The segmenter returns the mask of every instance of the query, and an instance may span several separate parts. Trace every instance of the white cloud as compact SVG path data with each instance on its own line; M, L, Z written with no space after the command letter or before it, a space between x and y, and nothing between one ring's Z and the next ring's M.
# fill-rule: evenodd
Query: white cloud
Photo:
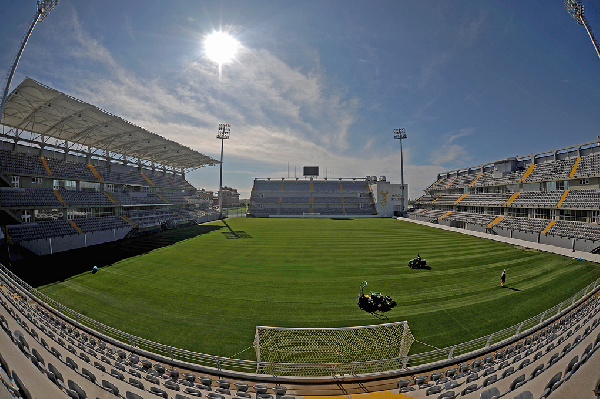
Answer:
M243 48L235 62L224 66L220 80L216 66L207 60L199 59L174 65L170 73L148 79L122 65L104 44L90 36L74 11L68 25L56 30L55 35L62 38L68 57L73 57L81 64L55 69L56 81L63 82L65 92L109 111L162 136L217 158L219 146L215 136L218 123L225 122L232 124L231 139L226 143L228 160L234 159L250 168L238 172L247 178L247 187L239 187L242 192L250 189L253 177L281 177L286 165L318 165L327 168L331 177L363 177L369 175L387 175L399 182L399 154L394 148L376 149L374 137L356 145L352 143L352 130L362 106L358 99L348 95L345 88L332 87L322 76L317 56L312 59L313 67L298 68L289 65L266 50ZM418 198L422 189L432 183L439 166L414 166L405 161L406 182L411 185L411 198ZM462 132L448 139L449 144L458 139ZM64 36L64 30L71 31L69 37ZM265 175L264 170L274 171ZM200 183L200 187L211 185Z
M441 146L438 146L432 149L430 158L430 162L439 167L443 166L449 168L464 166L471 158L471 156L467 150L466 147L460 144L456 143L461 138L469 136L475 131L472 127L459 130L458 132L451 132L447 134L445 139Z

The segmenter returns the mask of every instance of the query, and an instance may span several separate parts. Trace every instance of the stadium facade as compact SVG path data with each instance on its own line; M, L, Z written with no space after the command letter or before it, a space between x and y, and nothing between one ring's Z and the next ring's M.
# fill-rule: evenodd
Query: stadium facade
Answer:
M157 135L87 103L27 78L9 95L1 122L3 126L0 136L0 223L3 237L12 254L33 252L39 256L121 239L125 237L212 220L217 217L206 200L196 195L196 190L185 178L186 173L197 168L218 163L215 159Z
M295 178L267 179L255 178L247 214L251 217L367 217L392 217L398 214L402 202L401 185L389 182L385 177L368 176L364 178L317 179L318 176L305 176L304 179ZM406 210L408 194L404 200ZM405 192L408 193L408 186L405 184Z
M426 193L415 202L416 209L410 214L410 218L511 237L587 252L598 253L600 246L600 140L588 142L524 156L516 156L475 166L440 173L435 181L426 189Z

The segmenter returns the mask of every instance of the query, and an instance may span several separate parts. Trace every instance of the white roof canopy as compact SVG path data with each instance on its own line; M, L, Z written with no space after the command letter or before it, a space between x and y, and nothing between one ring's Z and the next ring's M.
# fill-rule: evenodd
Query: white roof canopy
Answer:
M3 117L0 121L3 125L90 147L185 170L218 163L219 161L140 127L96 107L46 86L30 78L26 78L19 86L10 93L6 102Z

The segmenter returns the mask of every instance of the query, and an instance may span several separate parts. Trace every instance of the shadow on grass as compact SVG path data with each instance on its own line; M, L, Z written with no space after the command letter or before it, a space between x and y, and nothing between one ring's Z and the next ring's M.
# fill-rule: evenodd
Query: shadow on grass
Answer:
M31 285L37 287L63 281L68 278L85 272L91 272L93 266L103 267L128 258L144 254L156 249L169 246L181 241L222 229L224 226L214 225L194 225L177 229L164 231L153 234L130 238L117 241L44 256L32 256L12 262L11 270L21 278Z
M225 220L221 220L224 224L229 230L230 231L222 232L222 234L224 234L227 239L248 239L253 237L244 231L234 231Z
M521 290L517 288L506 286L501 287L504 288L509 289L514 291L518 291L520 292Z

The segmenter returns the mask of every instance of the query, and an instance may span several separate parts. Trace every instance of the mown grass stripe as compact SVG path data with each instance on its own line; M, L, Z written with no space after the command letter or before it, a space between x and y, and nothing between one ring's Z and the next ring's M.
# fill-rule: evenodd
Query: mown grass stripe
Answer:
M230 356L251 345L256 324L295 327L336 327L371 324L382 322L358 308L356 304L360 281L368 280L367 290L380 291L393 297L399 305L387 314L390 321L408 320L413 334L421 341L440 347L457 344L502 329L538 314L572 295L600 276L598 265L551 254L520 249L510 245L390 219L363 219L339 221L327 219L239 219L213 223L204 234L102 267L95 275L87 272L39 288L63 304L105 324L143 338L202 353ZM418 253L427 260L432 270L411 270L406 263ZM507 269L507 289L499 287L499 276L503 269ZM412 352L429 349L423 345L415 344ZM252 350L242 354L252 359ZM168 237L161 236L156 239L169 242Z

